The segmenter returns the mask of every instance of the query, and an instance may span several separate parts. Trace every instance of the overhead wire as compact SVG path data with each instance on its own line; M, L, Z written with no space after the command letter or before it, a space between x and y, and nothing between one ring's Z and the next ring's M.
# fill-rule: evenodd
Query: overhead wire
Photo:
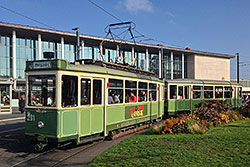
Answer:
M143 41L147 41L151 40L157 42L159 42L172 47L175 46L180 48L184 48L183 47L167 43L168 42L161 41L154 38L149 37L141 33L137 30L134 29L134 31L138 33L140 36L141 37L148 38L147 40L143 40ZM100 9L115 19L121 22L123 22L123 20L112 14L106 10L102 7L91 0L88 0L88 1L98 8Z
M27 16L12 9L10 9L1 5L0 4L0 8L1 8L8 11L23 17L25 18L33 21L40 24L50 28L54 30L56 30L56 28L44 23L39 21Z

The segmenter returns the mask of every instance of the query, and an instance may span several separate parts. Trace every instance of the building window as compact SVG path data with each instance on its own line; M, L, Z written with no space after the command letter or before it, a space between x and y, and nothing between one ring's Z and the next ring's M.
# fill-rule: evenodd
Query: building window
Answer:
M182 56L176 55L174 55L173 58L174 58L173 63L173 75L174 79L182 78Z
M0 34L0 78L7 78L11 77L12 73L12 64L11 66L12 62L11 56L10 52L11 54L11 48L12 50L11 44L10 37L6 36L1 36Z
M167 79L171 79L171 56L169 55L164 55L163 58L163 78Z
M92 59L92 54L93 56L92 51L92 47L86 46L84 46L84 59Z
M65 44L64 51L64 59L69 61L70 62L74 62L75 60L75 46L72 44Z
M146 64L146 54L144 53L137 52L136 51L135 56L137 60L137 68L139 69L146 70L146 66L145 68Z
M101 60L100 51L100 49L96 47L94 47L93 51L94 49L94 55L93 53L94 58L92 59L97 60Z
M112 49L105 49L105 58L106 56L105 61L107 61L113 63L115 63L117 59L116 56L117 58L117 51Z
M34 42L35 44L35 41L31 39L17 38L16 45L16 72L17 78L25 78L25 72L26 62L27 60L30 61L34 60L35 56L36 48Z
M157 54L149 54L149 71L153 72L157 75L155 76L159 76L159 55Z

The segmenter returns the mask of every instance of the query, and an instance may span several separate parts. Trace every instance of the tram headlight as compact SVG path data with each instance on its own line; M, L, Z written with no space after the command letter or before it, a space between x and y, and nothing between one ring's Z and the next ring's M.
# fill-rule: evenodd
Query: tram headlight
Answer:
M41 128L44 126L44 123L41 121L39 121L37 125L40 129Z

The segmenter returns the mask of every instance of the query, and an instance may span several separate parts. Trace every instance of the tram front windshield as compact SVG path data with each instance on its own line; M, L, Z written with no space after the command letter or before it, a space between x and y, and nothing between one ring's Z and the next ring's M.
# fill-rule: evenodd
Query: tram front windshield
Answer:
M56 79L55 75L36 75L34 76L29 76L28 79L29 86L28 99L28 105L31 106L46 106L55 107L56 105L56 101L55 97L56 93Z

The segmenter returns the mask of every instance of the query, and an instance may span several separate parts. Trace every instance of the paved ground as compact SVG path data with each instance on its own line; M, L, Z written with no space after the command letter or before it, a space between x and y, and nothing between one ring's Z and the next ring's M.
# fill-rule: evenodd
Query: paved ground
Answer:
M25 138L24 129L24 114L21 114L16 108L12 114L4 115L0 115L0 166L62 166L74 166L74 167L87 165L89 163L96 157L110 148L128 138L136 134L144 132L148 129L116 139L111 141L105 140L100 142L88 144L84 144L79 146L74 146L73 148L63 149L54 149L51 151L42 153L36 153L33 148L33 144L29 143L31 142Z
M9 119L13 118L24 117L25 115L25 113L22 114L19 110L19 108L13 108L12 113L13 114L2 114L1 112L0 116L0 120Z

